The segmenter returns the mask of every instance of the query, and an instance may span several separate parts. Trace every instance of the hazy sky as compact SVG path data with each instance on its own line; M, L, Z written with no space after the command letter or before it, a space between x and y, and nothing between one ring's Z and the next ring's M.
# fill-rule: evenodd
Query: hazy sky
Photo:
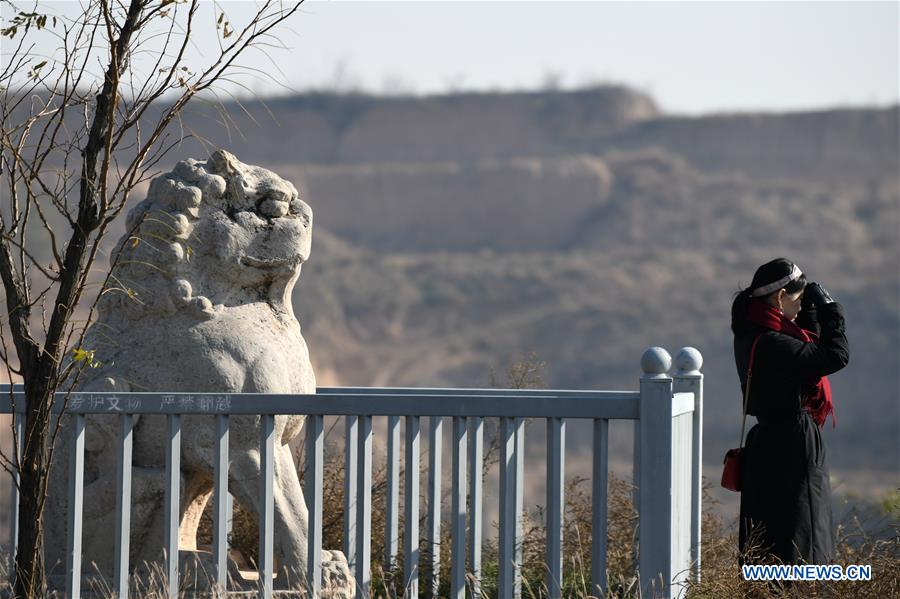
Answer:
M604 82L624 83L650 93L665 111L687 113L733 110L790 110L852 105L884 105L898 102L900 4L893 2L472 2L335 2L308 0L279 37L290 50L268 48L271 60L259 53L244 58L245 65L265 70L275 79L245 76L239 80L258 93L287 93L312 88L362 89L375 92L445 93L454 90L536 89L553 85L569 88ZM214 4L206 1L194 53L205 54L215 46ZM231 1L218 4L236 27L246 20L255 2ZM41 5L65 12L67 3L42 1Z

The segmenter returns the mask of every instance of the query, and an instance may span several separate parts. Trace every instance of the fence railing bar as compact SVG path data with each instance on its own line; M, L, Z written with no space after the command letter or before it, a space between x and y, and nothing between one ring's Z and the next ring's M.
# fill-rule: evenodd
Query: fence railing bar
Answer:
M592 540L591 593L600 596L605 596L607 585L608 484L608 419L595 419L593 427L592 500Z
M441 519L441 500L443 428L443 417L430 417L429 422L429 463L428 486L428 514L427 523L429 556L431 579L430 597L437 598L440 580L440 541Z
M563 564L563 554L562 550L563 534L565 467L565 437L566 421L560 418L547 419L547 469L546 534L547 588L550 599L562 599Z
M229 427L230 423L228 415L216 415L216 434L214 464L214 519L213 542L213 557L215 565L215 582L219 592L226 592L228 575L227 565L228 555L228 523L231 515L228 486L229 452Z
M310 400L316 396L327 395L333 396L369 398L379 396L478 397L509 397L517 399L524 397L579 398L591 401L625 398L634 396L636 392L632 390L517 389L477 388L380 387L318 387L315 394L291 394L291 396ZM0 413L12 413L8 385L0 385ZM71 397L122 395L120 392L71 392L61 391L57 394L60 399L67 395ZM129 398L153 397L163 395L171 396L172 392L128 392ZM281 394L255 393L237 393L228 395L232 400L247 395L254 395L254 401L262 397L273 397ZM24 385L16 384L12 386L12 395L24 398ZM16 413L25 413L25 405L17 399ZM190 393L196 397L207 395L221 395L218 393ZM75 411L91 411L90 406L78 406ZM62 405L55 405L53 412L58 413L62 411ZM188 412L200 411L208 414L208 410L193 410L188 408ZM183 407L179 406L173 408L183 412ZM67 406L66 411L71 412L73 406ZM94 411L106 410L108 405ZM235 413L233 408L227 412ZM372 415L384 415L376 412Z
M80 599L82 547L83 491L85 433L85 415L72 415L72 445L70 451L68 483L68 517L66 563L66 591L69 599Z
M387 420L387 454L386 473L387 477L385 530L384 547L385 551L384 560L384 567L386 572L392 572L396 566L396 562L399 551L399 523L400 489L400 421L398 416L389 416Z
M322 564L322 521L323 499L322 482L324 473L324 425L323 418L320 414L306 417L306 439L307 443L305 452L304 493L308 509L307 557L306 574L310 599L315 599L321 594Z
M419 547L419 500L420 478L420 422L418 416L406 416L405 421L405 454L404 525L404 585L407 599L418 599L419 563L420 554Z
M621 390L583 390L561 389L513 389L491 388L438 388L416 387L317 387L317 395L327 395L350 396L356 395L375 396L402 396L407 395L420 396L424 395L445 397L468 396L532 397L536 396L562 398L583 398L593 401L632 395L635 391Z
M357 488L359 495L357 502L356 525L356 599L369 599L371 580L371 507L372 475L372 448L373 442L372 417L368 415L358 416L358 477Z
M358 476L357 472L358 446L358 419L357 415L345 416L345 456L344 479L344 552L348 562L348 566L351 572L355 572L356 558L356 528L357 490Z
M276 440L275 436L274 415L262 415L260 423L260 481L259 502L260 506L259 521L259 553L258 566L260 594L264 599L271 599L273 595L274 558L273 551L274 529L274 472Z
M405 416L446 417L463 416L537 418L555 417L637 419L639 410L638 393L628 392L597 393L581 395L532 393L528 395L513 394L455 395L422 394L387 397L383 394L331 395L326 403L315 394L280 394L244 393L227 395L230 405L227 410L211 411L196 401L194 406L180 400L204 398L215 394L194 394L134 392L128 394L129 402L128 412L132 414L199 414L222 413L257 416L261 414L295 415L352 416L362 413L378 416ZM70 393L68 413L110 413L121 408L119 402L122 394L109 392L87 393ZM9 396L0 398L0 412L12 412ZM52 413L59 413L61 408L55 405ZM25 395L14 393L18 406L19 398Z
M483 480L483 418L479 417L467 418L469 422L471 441L469 485L469 516L470 520L469 533L469 559L470 571L473 578L472 591L472 596L476 598L480 597L481 563L482 548Z
M117 467L119 492L116 501L116 524L114 571L114 582L113 589L119 599L126 599L128 595L129 569L130 534L131 488L132 484L133 418L131 414L120 414L119 459Z
M450 596L455 599L466 599L466 492L467 431L466 419L461 417L453 417L453 467L451 513L452 557L451 578L450 582L451 586Z
M516 498L516 423L514 418L500 418L500 443L501 447L499 488L500 502L499 510L498 597L502 599L512 599L514 594L516 517L515 518Z
M168 593L169 597L177 597L179 587L178 572L179 552L178 554L180 515L180 486L181 470L180 465L181 443L181 416L172 414L168 416L168 446L166 454L165 524L165 535L166 571Z

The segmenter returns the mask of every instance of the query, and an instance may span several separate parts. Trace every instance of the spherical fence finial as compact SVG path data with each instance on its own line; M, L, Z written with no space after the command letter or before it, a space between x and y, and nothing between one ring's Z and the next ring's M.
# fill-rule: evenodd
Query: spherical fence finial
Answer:
M665 376L672 364L672 360L670 355L664 348L658 347L650 347L643 354L641 360L641 365L644 375L650 377L654 377Z
M676 355L674 362L677 374L681 375L698 373L702 367L703 361L702 355L696 348L690 347L682 347Z

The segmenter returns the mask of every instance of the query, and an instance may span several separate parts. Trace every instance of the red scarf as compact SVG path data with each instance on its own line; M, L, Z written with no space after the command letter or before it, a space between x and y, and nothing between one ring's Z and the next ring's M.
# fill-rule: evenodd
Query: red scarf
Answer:
M754 298L749 302L747 314L748 320L768 329L784 333L808 343L817 340L817 336L810 331L806 330L787 318L781 311L761 300ZM817 424L823 427L829 413L832 417L833 427L837 426L834 412L830 384L826 376L811 381L812 389L805 398L803 406L811 415Z

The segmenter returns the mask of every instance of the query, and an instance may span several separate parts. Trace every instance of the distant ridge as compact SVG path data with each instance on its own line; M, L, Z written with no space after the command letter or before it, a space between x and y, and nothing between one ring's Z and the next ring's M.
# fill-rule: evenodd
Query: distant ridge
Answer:
M360 94L313 93L223 104L234 128L226 132L218 107L196 104L184 118L188 129L215 145L243 148L241 153L261 163L296 164L472 163L521 157L557 157L655 146L678 153L702 170L736 171L774 178L845 180L848 173L864 181L896 166L900 108L847 108L786 113L752 112L722 113L689 117L663 114L649 95L623 86L603 86L584 90L493 93L466 93L418 97L382 97ZM204 147L186 142L183 155L200 155Z
M660 117L654 99L645 94L622 86L604 86L582 90L504 93L471 93L418 97L380 97L358 94L314 93L224 104L225 110L246 136L267 140L268 145L258 148L259 159L267 161L337 164L400 162L466 162L522 156L549 156L571 154L643 120ZM221 130L223 120L215 107L197 104L192 107L189 126L202 137L227 143L229 135Z
M772 113L734 113L695 117L665 117L639 122L603 142L605 146L616 149L637 148L656 145L682 155L695 165L706 170L740 171L750 175L796 179L817 178L846 181L848 177L858 180L865 180L896 170L900 127L900 106L879 109L851 108L810 112Z

